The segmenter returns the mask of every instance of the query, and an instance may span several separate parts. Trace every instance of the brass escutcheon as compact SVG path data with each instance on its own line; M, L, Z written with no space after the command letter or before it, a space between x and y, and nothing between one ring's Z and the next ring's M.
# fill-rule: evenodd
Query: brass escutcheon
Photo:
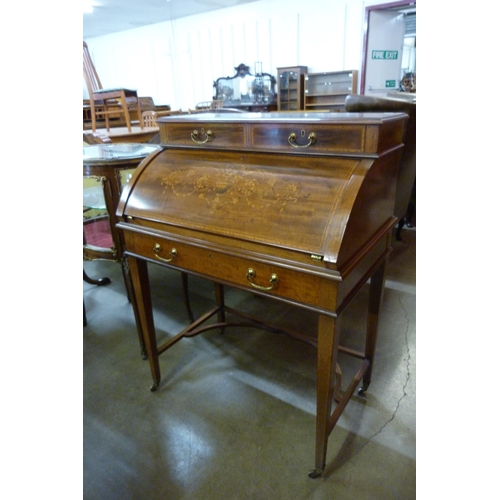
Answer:
M251 280L256 277L256 273L253 268L249 268L247 272L246 279L250 282L251 286L259 290L268 291L273 289L277 284L279 280L277 274L273 273L271 274L269 282L271 283L271 286L264 286L256 284Z
M301 145L296 142L297 140L297 134L293 132L288 136L288 141L290 145L296 148L306 148L310 146L316 142L317 138L316 134L312 131L308 136L308 143L303 145ZM303 136L305 135L304 131L302 131L301 135Z
M172 257L168 259L160 256L159 253L161 253L162 249L161 245L158 243L156 243L153 248L153 252L154 252L156 258L164 262L170 263L178 254L176 249L172 248L169 255Z
M204 144L213 141L215 138L215 136L211 130L207 130L205 134L204 130L205 129L201 129L201 134L205 135L205 139L199 139L200 135L200 134L197 130L193 130L191 133L191 137L192 141L198 144Z

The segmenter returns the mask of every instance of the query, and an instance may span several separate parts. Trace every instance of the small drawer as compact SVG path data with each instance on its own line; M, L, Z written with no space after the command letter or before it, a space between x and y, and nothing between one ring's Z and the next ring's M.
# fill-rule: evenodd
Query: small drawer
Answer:
M166 124L164 123L159 123L161 144L167 146L176 146L210 148L245 148L245 128L243 124L233 124L213 123L201 121L187 124L181 123Z
M254 291L262 292L311 305L319 305L320 278L315 275L309 274L298 269L285 268L267 263L257 262L247 258L228 255L218 251L173 241L165 238L126 231L125 234L127 251L136 255L183 270L191 271L207 278L212 278Z
M343 125L333 126L324 126L308 123L304 124L293 123L285 125L253 125L250 134L251 147L258 149L286 151L296 153L319 153L363 153L365 146L366 127L362 126Z

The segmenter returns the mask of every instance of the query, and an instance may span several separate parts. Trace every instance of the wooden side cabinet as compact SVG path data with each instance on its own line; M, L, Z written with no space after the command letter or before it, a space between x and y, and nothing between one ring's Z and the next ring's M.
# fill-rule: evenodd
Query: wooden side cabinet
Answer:
M305 110L314 111L345 112L345 99L348 94L357 94L358 73L357 69L337 72L312 73L305 76Z
M304 110L304 84L305 76L307 73L307 66L295 66L293 67L285 67L277 68L278 78L278 111L297 111Z

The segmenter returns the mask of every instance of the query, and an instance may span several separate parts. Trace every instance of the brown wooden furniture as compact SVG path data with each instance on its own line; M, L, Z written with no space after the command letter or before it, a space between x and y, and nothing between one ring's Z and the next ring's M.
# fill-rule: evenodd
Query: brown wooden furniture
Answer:
M267 112L277 110L276 79L270 73L263 73L259 70L255 75L250 73L250 67L242 63L235 68L236 72L234 76L230 77L220 77L214 83L214 100L223 101L223 107L227 107L254 112Z
M136 108L141 128L143 128L142 115L139 98L136 90L122 88L104 89L101 84L100 80L90 55L87 44L83 40L83 74L86 84L89 96L92 124L92 131L96 131L96 127L97 115L104 116L106 128L109 132L110 126L109 119L109 115L123 114L128 131L131 132L131 121L127 103L133 100L136 104Z
M188 113L204 112L205 111L210 110L214 110L223 108L224 104L224 100L215 100L215 99L211 101L205 101L197 103L194 109L189 108Z
M405 145L401 164L399 169L394 214L399 220L396 236L397 240L401 240L401 232L405 223L412 225L412 218L415 207L416 173L416 94L395 93L384 97L357 95L347 96L345 103L346 111L353 112L406 112L409 117L403 141Z
M277 77L278 93L278 111L295 111L304 110L304 80L307 73L307 66L296 66L292 67L283 67L277 68L278 78Z
M84 146L89 145L95 144L112 143L111 139L106 135L102 134L99 132L91 132L89 131L85 132L84 130L83 134L83 138Z
M346 96L357 93L358 70L347 70L334 72L312 73L307 74L305 78L305 110L309 111L322 110L320 111L344 112L346 107L344 107Z
M170 105L156 105L152 97L139 97L139 103L142 114L146 111L152 111L164 115L175 114L177 111L172 111ZM92 125L90 101L89 99L83 99L83 129L85 130L90 129ZM120 111L119 106L114 110L116 114L110 114L109 117L111 127L126 127L126 123ZM136 103L128 101L127 106L131 122L140 120L137 114ZM100 118L99 112L97 112L97 118L96 127L101 128L105 126L105 121ZM101 110L103 107L96 106L97 111ZM113 111L113 105L108 108Z
M157 118L164 116L169 116L173 115L182 114L182 110L172 110L162 111L146 110L148 111L143 111L142 115L144 127L152 127L157 128L157 124L156 122Z
M83 260L110 260L121 264L128 297L136 311L136 303L124 250L123 241L121 234L116 227L117 222L116 211L122 190L131 177L136 168L146 156L158 150L160 146L152 144L134 144L111 143L107 139L103 142L99 134L89 133L84 133L84 139L90 139L93 146L83 148L84 208L84 235ZM185 273L181 273L181 281L185 304L189 320L194 321L193 315L188 296L188 278ZM110 283L109 278L90 279L84 271L84 281L100 286ZM139 329L139 338L142 357L147 356L141 331ZM92 225L100 226L93 232ZM101 245L102 242L110 244Z
M152 391L159 389L161 377L159 356L184 337L191 337L211 328L228 326L228 315L240 317L262 327L261 318L250 318L246 313L227 307L224 301L224 285L229 285L318 313L318 332L286 332L317 347L317 403L315 467L310 473L311 478L321 475L325 465L328 437L347 403L360 383L364 392L371 380L386 259L391 251L392 229L397 221L393 214L398 169L403 147L402 140L407 115L398 113L376 114L297 113L186 115L158 120L163 150L152 154L142 163L133 179L125 188L117 211L129 261L133 286L137 297L139 328L143 331L153 380ZM148 261L212 280L215 284L215 307L162 345L157 344L147 266ZM339 346L340 316L349 302L370 278L370 291L364 351L356 351ZM343 383L338 357L339 351L359 359L359 369L351 382Z
M94 285L99 286L103 286L111 283L111 280L107 277L100 278L94 279L89 277L85 271L84 269L83 271L83 280L88 283ZM85 301L83 301L83 326L87 326L87 317L86 312Z
M142 114L143 123L145 127L157 127L156 120L157 116L156 112L149 110L151 111L144 111Z
M83 260L109 260L120 263L128 296L136 312L136 302L124 253L123 242L121 234L116 227L117 222L116 211L121 193L133 172L143 159L153 152L159 150L159 146L155 145L129 144L95 144L83 147L83 168L84 190L83 200L84 216L84 231ZM146 353L142 336L139 331L139 340L142 354L145 358Z
M96 144L111 143L109 138L97 132L83 132L83 146L87 146L92 144ZM112 282L108 277L99 278L95 279L91 278L86 274L85 270L83 270L83 280L88 283L98 286L103 286ZM83 326L87 326L87 320L85 302L83 302ZM85 237L85 230L83 234L84 245L86 244ZM84 206L84 215L86 210Z
M160 132L157 126L150 127L145 125L142 129L134 126L130 132L124 127L113 127L108 131L106 133L113 144L127 144L134 143L141 144L148 143Z

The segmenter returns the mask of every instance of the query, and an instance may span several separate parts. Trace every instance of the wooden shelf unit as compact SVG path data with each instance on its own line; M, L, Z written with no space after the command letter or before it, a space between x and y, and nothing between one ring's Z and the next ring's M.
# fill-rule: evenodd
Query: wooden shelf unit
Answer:
M358 70L347 70L336 72L310 73L305 76L305 110L316 111L345 112L345 99L348 94L357 94L357 90Z
M277 68L278 78L277 77L278 89L278 111L297 111L304 110L304 84L305 76L307 73L307 66L294 66L292 67L283 67Z

